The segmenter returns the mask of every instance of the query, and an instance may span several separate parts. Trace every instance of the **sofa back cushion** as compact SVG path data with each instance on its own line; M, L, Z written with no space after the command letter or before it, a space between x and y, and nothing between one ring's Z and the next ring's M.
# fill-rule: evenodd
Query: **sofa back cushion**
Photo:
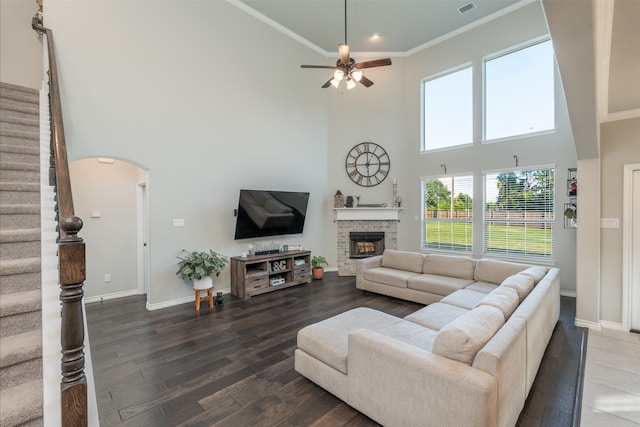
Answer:
M496 307L502 311L505 319L508 319L518 306L520 302L519 296L515 289L511 288L512 287L499 286L476 304L476 307L486 305Z
M532 277L534 281L534 285L536 284L547 274L548 270L547 268L540 266L532 266L524 270L519 273L525 275Z
M432 351L434 353L447 358L471 365L476 354L495 334L502 326L505 322L504 316L501 310L495 307L487 305L482 305L464 314L442 328L438 333L434 341Z
M502 283L506 278L530 267L530 265L487 259L481 259L476 262L474 273L474 279L478 281L494 283L498 285Z
M514 289L517 292L520 302L522 302L533 288L534 286L534 279L528 275L520 274L516 274L506 278L502 283L500 287L506 287Z
M422 273L424 261L424 255L420 253L404 251L390 250L385 250L382 257L382 267L390 268L407 271L418 273Z
M474 276L475 261L473 258L461 256L455 256L432 254L428 254L425 259L423 273L473 280Z

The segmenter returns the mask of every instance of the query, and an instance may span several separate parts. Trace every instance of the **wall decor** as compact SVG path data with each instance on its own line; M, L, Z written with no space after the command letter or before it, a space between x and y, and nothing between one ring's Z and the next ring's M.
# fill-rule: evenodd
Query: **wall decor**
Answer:
M345 162L345 169L350 179L357 184L364 187L371 187L380 184L388 175L390 168L390 158L386 151L378 144L371 142L363 142L356 145L348 152Z

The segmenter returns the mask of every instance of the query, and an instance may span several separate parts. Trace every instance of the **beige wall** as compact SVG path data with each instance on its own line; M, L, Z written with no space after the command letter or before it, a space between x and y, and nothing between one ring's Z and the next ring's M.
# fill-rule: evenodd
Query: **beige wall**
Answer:
M604 228L600 230L602 251L601 260L600 283L600 320L617 323L622 323L622 236L625 231L622 227L623 221L623 165L628 164L640 163L640 118L634 118L601 124L601 218L619 218L620 228Z
M71 162L70 169L76 215L83 218L84 224L81 234L86 243L87 274L85 284L85 297L90 300L102 296L107 297L137 294L137 254L136 247L137 217L136 186L140 172L140 167L116 159L113 164L99 163L95 157ZM105 282L105 274L111 274L111 282ZM99 217L92 217L92 212L99 213Z
M42 60L42 44L39 35L31 28L31 20L37 10L36 0L0 0L0 81L13 84L37 89L41 88L43 71Z

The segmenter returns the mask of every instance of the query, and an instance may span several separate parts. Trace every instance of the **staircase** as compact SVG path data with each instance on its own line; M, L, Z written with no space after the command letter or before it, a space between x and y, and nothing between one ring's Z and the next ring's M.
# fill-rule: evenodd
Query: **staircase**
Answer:
M0 426L34 425L43 425L43 397L41 281L40 148L39 119L39 91L0 82Z

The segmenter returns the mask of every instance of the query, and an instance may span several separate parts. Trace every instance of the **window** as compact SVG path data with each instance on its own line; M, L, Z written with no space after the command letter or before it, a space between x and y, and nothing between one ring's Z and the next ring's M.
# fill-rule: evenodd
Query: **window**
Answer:
M473 176L461 176L427 179L422 180L424 213L423 248L468 252L472 252L472 237L473 209L472 205L473 183Z
M473 142L473 128L472 79L472 68L468 67L423 82L423 118L422 122L423 142L423 150L446 148L464 144L469 144Z
M555 129L554 110L554 61L552 43L549 40L485 61L485 140L490 140Z
M553 259L554 193L554 169L532 169L485 174L484 227L484 253L549 260Z

